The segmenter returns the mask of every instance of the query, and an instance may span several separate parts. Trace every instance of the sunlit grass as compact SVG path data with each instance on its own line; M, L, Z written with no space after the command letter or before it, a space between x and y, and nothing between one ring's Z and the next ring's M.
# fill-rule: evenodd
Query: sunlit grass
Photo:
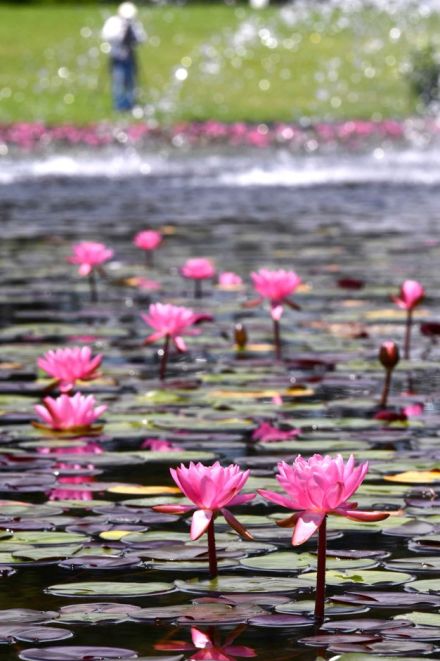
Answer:
M349 17L335 11L329 16L323 12L297 17L294 8L271 7L259 13L240 7L190 5L186 7L153 7L140 9L140 17L148 33L148 42L140 48L139 102L147 117L164 122L213 118L222 120L279 121L318 119L403 117L415 112L416 100L411 96L407 75L412 53L440 33L438 16L421 19L406 16L403 30L394 17L370 9ZM111 7L50 7L1 5L0 10L0 121L90 122L116 119L111 109L107 57L100 49L100 29Z

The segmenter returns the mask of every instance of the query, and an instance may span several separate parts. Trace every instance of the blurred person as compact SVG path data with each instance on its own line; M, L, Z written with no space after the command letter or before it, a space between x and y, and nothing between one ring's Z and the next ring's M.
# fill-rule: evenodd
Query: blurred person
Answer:
M135 5L131 2L123 2L119 7L116 14L107 19L102 30L102 38L109 46L113 104L114 109L118 111L127 111L132 110L136 101L137 71L136 46L146 40L146 35L142 25L136 18L138 13Z

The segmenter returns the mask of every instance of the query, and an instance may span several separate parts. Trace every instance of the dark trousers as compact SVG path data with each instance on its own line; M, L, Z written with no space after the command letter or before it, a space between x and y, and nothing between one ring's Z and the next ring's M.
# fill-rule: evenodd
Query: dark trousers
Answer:
M111 70L112 88L113 106L116 111L124 111L131 110L135 103L136 71L136 64L134 56L123 60L113 58L111 61Z

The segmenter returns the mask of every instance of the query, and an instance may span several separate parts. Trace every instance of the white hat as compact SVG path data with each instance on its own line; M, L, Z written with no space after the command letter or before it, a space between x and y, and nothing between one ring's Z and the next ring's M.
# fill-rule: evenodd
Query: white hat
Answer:
M122 18L127 20L131 20L135 18L137 14L137 9L135 5L131 2L123 2L118 9L118 15Z

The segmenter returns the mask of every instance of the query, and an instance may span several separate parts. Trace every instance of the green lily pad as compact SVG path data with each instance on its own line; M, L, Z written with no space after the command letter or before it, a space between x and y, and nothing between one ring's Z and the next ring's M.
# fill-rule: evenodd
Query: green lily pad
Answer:
M187 581L180 580L176 580L175 584L178 589L185 592L196 593L205 593L205 592L217 594L241 593L292 592L309 586L307 582L296 578L252 577L231 576L225 575L213 580L207 580L191 579Z
M413 579L413 575L405 573L375 570L331 570L326 572L326 585L356 585L360 586L365 585L399 585L407 583ZM316 584L316 573L300 574L300 579L313 585Z
M159 595L174 591L174 587L171 583L157 582L145 582L141 583L127 582L78 582L76 583L70 583L51 585L45 591L50 594L67 597L110 597L129 598L153 595Z

